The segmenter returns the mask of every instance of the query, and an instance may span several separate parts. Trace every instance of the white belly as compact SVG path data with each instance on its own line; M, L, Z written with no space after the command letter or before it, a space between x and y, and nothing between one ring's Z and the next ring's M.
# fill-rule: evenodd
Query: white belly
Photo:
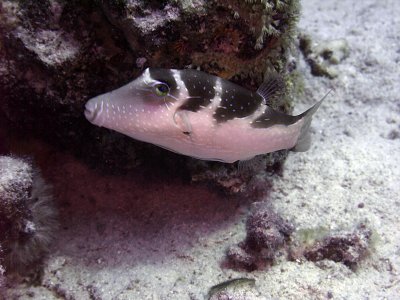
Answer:
M244 118L231 120L220 124L215 123L211 113L200 113L186 112L191 126L191 134L185 135L182 130L185 126L180 119L177 126L171 121L160 126L161 131L152 133L147 131L142 134L136 132L132 137L137 139L155 144L172 151L182 154L206 160L215 160L230 163L240 160L247 160L257 155L272 152L283 149L290 149L296 144L303 121L301 120L291 126L278 125L267 128L254 128L250 126L249 119Z

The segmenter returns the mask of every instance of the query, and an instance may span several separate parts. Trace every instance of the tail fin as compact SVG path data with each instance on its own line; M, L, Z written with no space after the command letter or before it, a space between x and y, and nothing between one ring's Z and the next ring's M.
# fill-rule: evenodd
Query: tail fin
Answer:
M329 90L327 94L318 102L313 106L298 116L305 120L300 131L300 134L296 144L291 150L297 152L302 152L306 151L310 148L311 142L311 136L309 132L310 124L311 126L312 117L314 114L318 109L327 96L329 95L332 90Z

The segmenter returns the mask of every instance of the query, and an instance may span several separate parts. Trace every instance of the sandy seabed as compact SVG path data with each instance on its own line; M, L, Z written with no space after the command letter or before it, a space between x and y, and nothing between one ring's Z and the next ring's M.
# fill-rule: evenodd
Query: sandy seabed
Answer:
M366 224L375 234L369 255L354 272L342 264L328 261L318 264L312 262L279 260L277 264L266 270L248 273L235 271L221 266L227 247L236 243L244 238L246 217L252 199L228 199L204 187L189 184L173 179L161 181L139 175L135 177L119 177L97 173L67 154L59 153L39 144L30 146L40 165L52 165L52 169L44 168L44 176L54 184L54 191L60 207L61 228L57 240L47 261L42 286L16 285L9 290L10 298L23 299L204 299L210 287L231 278L246 277L255 279L255 285L244 299L400 299L400 223L398 219L400 202L400 5L397 0L335 1L304 0L300 31L311 35L314 41L330 40L344 38L349 43L350 55L336 67L340 75L334 80L312 76L302 57L298 67L305 77L305 96L296 103L296 112L301 112L316 102L330 89L335 90L323 104L313 122L313 146L306 153L291 153L284 166L283 175L270 178L272 189L264 201L296 226L297 231L323 228L331 232L352 230L360 223Z

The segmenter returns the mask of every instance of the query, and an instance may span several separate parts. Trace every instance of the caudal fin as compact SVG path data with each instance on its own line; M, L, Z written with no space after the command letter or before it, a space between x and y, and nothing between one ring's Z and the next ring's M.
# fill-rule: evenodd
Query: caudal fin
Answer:
M322 99L309 109L301 114L300 117L305 120L301 129L299 137L296 144L291 150L295 151L296 152L302 152L306 151L310 148L311 142L311 136L309 130L311 124L312 118L314 114L318 109L322 103L332 90L330 90Z

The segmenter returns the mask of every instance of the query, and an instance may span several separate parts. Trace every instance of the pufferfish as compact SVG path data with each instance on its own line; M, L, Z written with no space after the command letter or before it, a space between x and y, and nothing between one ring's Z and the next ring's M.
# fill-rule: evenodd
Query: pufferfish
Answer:
M85 106L85 116L93 124L111 129L138 140L154 144L174 152L200 159L230 163L249 160L258 155L285 149L291 149L295 151L306 151L309 147L310 141L308 132L313 114L317 111L323 99L302 114L293 116L276 111L267 105L271 98L279 95L284 85L282 78L278 75L271 76L257 91L253 92L222 78L192 69L179 70L147 68L138 78L117 89L90 99Z

